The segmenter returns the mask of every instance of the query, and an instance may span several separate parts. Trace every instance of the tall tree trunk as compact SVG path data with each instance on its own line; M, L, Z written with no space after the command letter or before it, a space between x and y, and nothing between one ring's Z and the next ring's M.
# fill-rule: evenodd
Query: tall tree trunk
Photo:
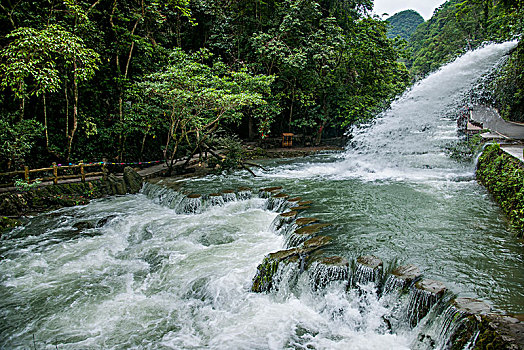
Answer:
M74 97L73 102L74 100L73 111L73 125L69 136L68 137L68 145L67 156L66 158L68 162L70 160L71 152L74 136L76 132L78 125L78 93L77 72L76 74L77 67L76 58L73 65L74 70L73 73L73 87L74 85L73 91Z
M44 123L45 136L46 144L46 150L49 151L49 142L48 129L47 112L46 97L46 93L44 93L43 96L43 105Z
M67 79L65 79L65 86L64 90L66 105L65 118L66 116L65 130L65 134L66 138L68 138L69 132L69 99L68 94Z

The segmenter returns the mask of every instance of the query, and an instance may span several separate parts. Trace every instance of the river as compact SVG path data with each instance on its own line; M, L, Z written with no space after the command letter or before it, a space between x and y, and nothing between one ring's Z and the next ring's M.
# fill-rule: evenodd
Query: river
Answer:
M27 224L2 237L0 252L0 348L99 349L306 349L408 349L425 347L418 340L419 328L402 327L392 330L384 326L384 316L391 313L391 300L376 293L371 283L348 291L344 285L335 283L320 292L309 287L307 274L301 274L295 286L268 293L250 293L252 279L265 254L284 248L284 239L271 230L270 225L278 213L266 209L267 200L256 197L258 187L282 186L284 192L314 202L301 216L314 217L333 225L322 232L335 240L321 254L341 256L351 261L362 255L376 255L388 266L411 263L419 267L425 277L442 281L456 296L477 298L489 304L494 310L524 313L522 241L516 239L505 218L486 190L475 181L474 164L454 161L446 152L446 146L457 140L456 116L465 95L516 43L491 44L466 54L415 85L373 122L352 131L353 137L345 152L322 154L299 159L263 161L270 171L258 170L256 179L245 172L180 181L164 179L143 193L96 200L87 205L63 209L34 217ZM225 189L252 188L254 196L201 207L181 206L183 196L163 187L205 195ZM83 221L99 227L74 228Z

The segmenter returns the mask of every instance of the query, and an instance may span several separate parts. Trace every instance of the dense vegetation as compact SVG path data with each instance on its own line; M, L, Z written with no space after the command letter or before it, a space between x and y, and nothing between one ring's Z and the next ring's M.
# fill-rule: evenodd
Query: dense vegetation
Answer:
M494 144L487 147L479 159L477 171L477 177L482 184L484 184L500 205L505 214L507 215L513 225L518 231L521 237L524 233L524 170L521 165L520 161L502 151L499 145Z
M420 78L468 50L474 49L488 41L504 41L513 39L524 32L524 2L520 0L449 0L436 10L434 16L428 21L420 25L412 36L408 44L407 65L414 77ZM524 121L524 77L522 73L524 69L524 51L521 39L518 47L512 53L508 61L492 78L485 87L487 102L496 106L505 119L516 121Z
M398 36L406 40L410 40L409 39L419 25L424 22L423 17L417 12L413 10L406 10L395 14L387 19L388 27L387 37L394 38Z
M319 142L326 130L334 135L348 125L371 116L404 89L409 79L407 71L398 61L398 51L386 34L387 24L369 16L373 1L316 0L253 1L177 0L162 1L154 0L30 0L24 1L2 1L0 8L0 152L0 169L12 169L22 165L47 165L52 161L100 160L105 157L119 162L157 159L174 160L207 146L216 134L235 133L244 138L259 139L289 131L309 134Z
M522 0L449 0L438 8L431 19L420 25L413 34L409 42L410 59L407 66L415 76L422 77L465 52L478 47L486 41L503 41L511 39L522 33L524 28L523 19L523 12L524 4Z

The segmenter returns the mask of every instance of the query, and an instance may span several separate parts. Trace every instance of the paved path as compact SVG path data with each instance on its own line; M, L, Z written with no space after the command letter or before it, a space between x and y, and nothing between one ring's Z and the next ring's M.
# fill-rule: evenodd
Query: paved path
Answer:
M489 107L479 105L472 108L471 115L472 119L477 122L482 123L484 128L489 130L495 131L512 139L519 140L524 140L524 125L512 122L508 122L501 118L499 114L496 109Z
M483 124L483 127L489 129L495 133L493 139L498 139L501 144L501 149L507 153L523 162L524 162L523 152L524 148L524 144L504 144L504 142L515 140L524 141L524 124L520 124L506 121L502 119L496 109L485 106L479 105L474 107L471 112L471 118L475 121Z
M501 149L507 153L518 159L522 162L524 162L523 152L524 150L524 145L501 145Z

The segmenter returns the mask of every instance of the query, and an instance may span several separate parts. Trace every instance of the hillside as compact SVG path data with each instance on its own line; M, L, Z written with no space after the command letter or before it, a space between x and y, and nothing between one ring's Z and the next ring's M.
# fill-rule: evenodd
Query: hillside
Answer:
M508 1L449 0L436 10L432 18L418 26L409 41L407 49L409 58L406 65L415 79L419 79L462 54L466 51L474 49L489 41L501 42L513 39L523 32L524 0ZM507 63L494 77L485 90L489 92L488 100L499 109L505 119L516 121L524 121L524 80L522 73L524 66L522 43L513 51Z
M522 32L522 18L523 12L520 8L522 0L510 2L499 1L449 0L438 8L432 18L419 26L410 38L408 49L412 55L407 65L413 75L421 77L437 69L443 64L448 62L468 50L476 48L486 41L502 41L510 39L515 35Z
M406 10L397 13L386 20L388 24L388 29L387 36L390 38L394 38L398 36L406 40L410 40L409 39L419 25L424 22L423 17L417 12L413 10Z

